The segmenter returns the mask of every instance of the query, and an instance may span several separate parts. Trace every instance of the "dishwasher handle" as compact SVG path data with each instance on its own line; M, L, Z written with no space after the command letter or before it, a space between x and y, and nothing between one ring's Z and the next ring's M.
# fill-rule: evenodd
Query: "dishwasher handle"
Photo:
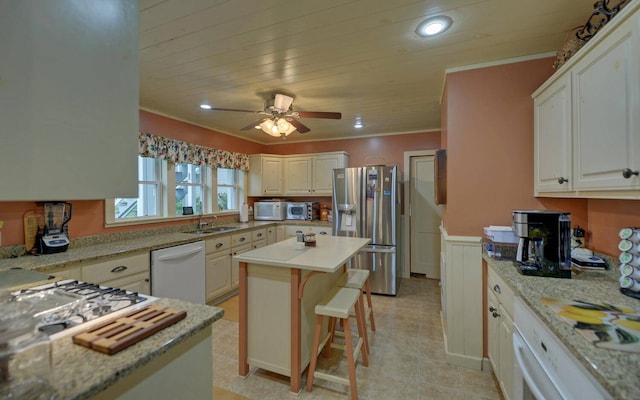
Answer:
M194 254L196 254L203 250L203 247L198 247L188 251L175 253L168 254L158 257L159 262L160 261L173 260L178 259L185 258Z

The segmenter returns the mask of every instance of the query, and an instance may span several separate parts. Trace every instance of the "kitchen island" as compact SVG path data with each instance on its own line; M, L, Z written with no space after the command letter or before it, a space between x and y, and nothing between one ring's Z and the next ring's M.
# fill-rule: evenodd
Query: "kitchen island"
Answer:
M640 313L640 300L622 295L619 291L617 266L613 265L614 261L610 262L610 271L586 271L572 274L572 279L563 279L520 275L511 261L502 261L489 257L485 254L483 258L487 263L488 268L492 269L534 313L565 346L578 361L609 394L613 399L640 399L640 389L638 382L640 375L640 357L638 353L614 350L597 347L579 334L567 323L560 318L553 309L543 302L541 298L554 298L564 300L577 300L595 303L603 303L629 307Z
M290 377L291 392L298 393L301 387L301 374L310 361L311 349L316 320L314 310L315 306L336 283L348 261L371 241L367 238L353 238L330 236L317 236L316 247L295 248L296 237L235 256L234 259L240 262L239 276L239 375L246 376L249 372L249 365Z
M143 398L167 399L172 398L199 398L208 400L212 398L213 380L211 324L222 317L224 313L221 308L194 304L182 301L169 299L158 299L154 304L187 312L186 318L162 330L117 354L110 356L73 344L71 335L53 340L51 344L52 360L50 383L58 399L107 399L122 398L126 399Z

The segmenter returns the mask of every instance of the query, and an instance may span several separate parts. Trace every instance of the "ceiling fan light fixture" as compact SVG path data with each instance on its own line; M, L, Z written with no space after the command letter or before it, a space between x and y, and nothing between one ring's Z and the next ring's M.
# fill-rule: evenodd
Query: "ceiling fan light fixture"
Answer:
M202 104L200 104L200 108L206 110L211 110L212 108L212 106L208 104L204 103Z
M418 26L415 31L420 37L429 37L437 35L443 33L450 28L453 22L451 18L445 15L430 17L422 21Z
M272 136L276 137L287 136L296 130L297 128L283 118L274 119L268 119L262 122L259 127L262 131Z

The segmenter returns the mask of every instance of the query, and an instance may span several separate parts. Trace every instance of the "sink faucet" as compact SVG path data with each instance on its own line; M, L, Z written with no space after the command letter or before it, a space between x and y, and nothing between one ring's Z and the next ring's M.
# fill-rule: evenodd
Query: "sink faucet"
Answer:
M213 228L215 224L213 220L212 220L208 222L203 222L202 219L203 215L201 213L199 216L198 229L202 230L203 228L208 227L208 226ZM217 216L216 215L212 215L215 219L216 220L217 220Z

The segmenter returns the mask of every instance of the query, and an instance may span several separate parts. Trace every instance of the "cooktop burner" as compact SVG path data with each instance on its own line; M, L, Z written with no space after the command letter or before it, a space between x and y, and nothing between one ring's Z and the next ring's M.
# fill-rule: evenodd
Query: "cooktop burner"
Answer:
M155 297L140 294L136 292L74 280L64 280L18 291L13 293L16 297L33 295L42 292L50 291L55 289L81 297L83 301L79 302L64 313L57 312L53 313L45 313L39 324L39 329L51 337L74 332L86 327L87 323L95 321L104 316L117 316L133 310L140 304L155 301ZM78 329L72 328L81 327Z

